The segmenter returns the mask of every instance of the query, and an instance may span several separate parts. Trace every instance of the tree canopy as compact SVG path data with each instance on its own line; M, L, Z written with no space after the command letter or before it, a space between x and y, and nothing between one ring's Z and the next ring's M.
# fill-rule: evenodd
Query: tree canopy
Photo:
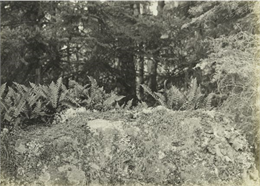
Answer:
M119 93L134 98L143 99L141 84L147 84L153 92L162 89L166 81L180 88L187 90L190 80L195 77L206 93L217 91L216 82L223 78L214 73L216 69L225 68L227 73L231 73L233 66L227 63L217 62L216 58L222 58L232 50L233 52L243 50L249 56L252 52L248 51L253 41L254 35L258 34L257 17L254 12L255 2L167 2L161 1L157 3L157 15L153 15L155 11L150 6L156 2L137 2L133 1L113 2L85 1L52 2L38 1L36 2L1 2L1 81L10 84L14 81L20 83L27 84L31 82L45 84L62 77L65 84L72 79L84 84L88 81L87 76L93 76L106 91L117 89ZM209 80L213 76L218 79L214 82ZM238 68L240 64L236 63L232 64ZM206 65L210 72L205 72ZM244 42L250 42L247 46Z

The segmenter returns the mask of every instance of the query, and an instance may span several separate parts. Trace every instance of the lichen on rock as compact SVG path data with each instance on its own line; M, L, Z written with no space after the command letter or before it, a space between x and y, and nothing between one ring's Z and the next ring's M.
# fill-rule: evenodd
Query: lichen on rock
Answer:
M14 146L17 177L16 183L47 185L108 185L140 183L148 185L165 185L169 184L176 185L221 185L232 182L241 186L245 179L252 180L244 174L254 169L254 156L250 150L247 140L239 130L234 129L234 121L218 112L205 112L201 110L188 112L171 111L159 108L141 112L133 119L124 114L119 115L113 112L96 113L104 117L89 116L89 113L82 112L75 117L69 118L67 122L54 125L50 127L40 127L30 131L24 131L18 135ZM252 183L256 183L260 180L256 177Z

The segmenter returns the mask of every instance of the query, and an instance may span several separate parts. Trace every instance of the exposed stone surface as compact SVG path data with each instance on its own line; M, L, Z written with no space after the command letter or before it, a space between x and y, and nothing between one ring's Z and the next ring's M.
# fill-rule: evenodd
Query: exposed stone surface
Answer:
M116 113L109 112L101 114L99 118L87 113L82 113L70 118L65 122L57 124L51 127L39 127L34 130L21 132L14 146L17 170L17 178L28 185L58 185L105 185L109 183L113 185L118 184L142 183L150 185L157 184L161 185L167 183L175 185L202 185L204 180L206 186L215 182L224 181L216 185L223 185L240 179L253 168L254 158L244 137L240 132L234 129L233 120L219 113L199 111L189 112L178 112L158 107L158 108L141 111L133 120L128 118L129 113L122 113L115 120ZM257 183L258 177L251 185ZM235 185L241 184L239 180Z

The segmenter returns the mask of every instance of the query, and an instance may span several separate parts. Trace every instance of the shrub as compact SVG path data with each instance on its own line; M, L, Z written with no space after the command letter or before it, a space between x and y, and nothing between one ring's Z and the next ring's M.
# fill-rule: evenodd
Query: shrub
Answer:
M215 84L217 89L212 89L210 94L207 96L217 95L221 98L225 97L224 101L217 105L219 111L233 115L233 119L238 123L236 127L243 130L250 144L256 149L260 142L257 142L258 136L257 132L258 130L256 114L257 111L256 102L258 82L259 77L255 76L255 67L259 66L259 60L257 57L257 52L259 52L259 47L257 44L256 40L259 40L259 35L254 35L250 33L240 31L242 32L229 36L222 36L216 39L211 39L211 49L212 53L207 58L202 60L199 66L201 67L204 78L202 84L203 88L209 84Z

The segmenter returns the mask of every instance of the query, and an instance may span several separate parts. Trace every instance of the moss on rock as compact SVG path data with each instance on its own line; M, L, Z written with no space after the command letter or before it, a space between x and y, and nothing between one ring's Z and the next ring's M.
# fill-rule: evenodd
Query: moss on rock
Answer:
M173 111L159 107L154 109L139 111L127 111L119 113L110 111L101 113L80 113L75 117L70 118L65 122L48 127L41 127L28 131L20 131L14 146L15 156L15 163L17 172L15 185L24 183L28 184L51 185L129 185L133 184L164 185L223 185L230 183L237 185L243 185L244 175L254 168L254 156L251 152L247 141L242 133L235 129L235 123L231 118L215 111L204 111L200 110L187 112L183 111ZM252 183L257 183L257 179Z

